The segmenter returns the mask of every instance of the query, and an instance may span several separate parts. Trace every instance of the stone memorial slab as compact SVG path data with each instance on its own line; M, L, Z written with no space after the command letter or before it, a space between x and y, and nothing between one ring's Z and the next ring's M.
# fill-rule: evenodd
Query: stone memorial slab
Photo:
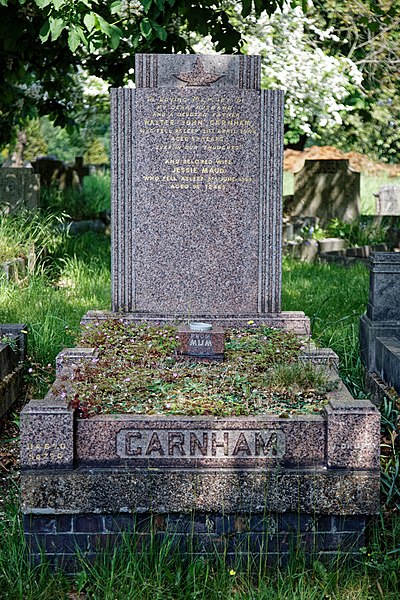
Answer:
M396 216L400 215L400 185L385 185L380 187L379 192L376 196L376 214L382 216Z
M303 169L294 175L294 196L293 203L290 208L293 216L314 216L318 217L323 227L331 218L338 218L347 222L360 217L360 173L351 170L348 160L334 160L306 160Z
M376 338L388 338L392 337L400 339L400 305L399 300L400 278L400 254L393 252L372 252L369 261L370 275L369 300L367 307L366 315L362 316L360 320L360 345L361 357L368 371L372 373L379 370L376 361Z
M15 213L22 208L31 209L39 207L39 199L40 183L39 176L34 173L32 169L26 168L0 168L0 213L4 214Z
M280 311L281 269L281 206L282 184L283 93L275 90L260 91L260 57L136 55L137 89L117 89L112 91L112 105L113 307L114 311L190 315L233 315L275 313Z

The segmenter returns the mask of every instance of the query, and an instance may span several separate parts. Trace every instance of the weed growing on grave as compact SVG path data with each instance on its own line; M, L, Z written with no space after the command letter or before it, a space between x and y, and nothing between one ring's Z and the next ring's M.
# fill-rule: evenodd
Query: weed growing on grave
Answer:
M286 415L319 411L328 399L326 393L336 386L322 369L309 364L305 365L297 362L303 345L298 337L291 333L264 327L252 327L226 330L225 359L222 363L204 363L181 361L176 353L178 344L177 329L171 326L127 325L121 320L113 319L86 326L81 344L97 349L96 355L89 363L85 363L74 372L73 383L69 385L69 374L57 384L54 392L66 398L82 418L100 413L175 414L233 416L269 413Z

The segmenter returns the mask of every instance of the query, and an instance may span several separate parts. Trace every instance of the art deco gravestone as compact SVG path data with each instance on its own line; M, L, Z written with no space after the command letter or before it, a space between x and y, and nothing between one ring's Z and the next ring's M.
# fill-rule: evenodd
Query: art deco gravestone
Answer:
M118 544L122 532L139 535L140 544L157 532L157 539L171 532L183 551L202 553L217 550L232 558L255 552L273 561L288 555L290 544L299 541L309 551L329 553L363 546L366 518L379 510L379 414L369 401L354 401L343 385L328 395L328 403L320 414L285 416L260 414L246 417L187 416L176 414L101 414L80 420L62 391L81 361L97 361L94 348L65 350L58 358L58 379L44 400L32 400L22 411L21 428L22 505L26 535L32 558L40 562L44 554L53 563L73 561L76 547L92 559L101 547ZM90 313L85 320L111 317L125 322L178 320L181 359L223 360L223 326L265 323L307 333L309 325L303 313L280 313L281 257L282 92L259 90L259 59L255 57L144 56L136 56L137 90L115 89L112 99L113 151L113 313ZM330 350L312 350L298 359L307 362L334 363L337 358ZM192 329L194 318L208 316L198 331Z
M0 212L3 214L14 213L23 208L31 209L39 206L39 193L40 185L39 176L33 173L33 169L23 168L0 168Z
M312 216L318 217L322 225L326 224L331 218L338 218L346 221L350 221L360 216L360 174L350 169L348 160L306 160L303 169L294 175L294 199L291 211L293 215Z
M205 317L223 324L239 324L251 319L266 322L274 316L276 325L308 333L308 322L302 313L281 313L281 221L283 134L283 92L275 90L260 90L260 57L140 55L136 57L136 89L117 89L112 91L112 208L113 212L112 289L113 310L131 314L133 318L148 320L158 317L175 319Z

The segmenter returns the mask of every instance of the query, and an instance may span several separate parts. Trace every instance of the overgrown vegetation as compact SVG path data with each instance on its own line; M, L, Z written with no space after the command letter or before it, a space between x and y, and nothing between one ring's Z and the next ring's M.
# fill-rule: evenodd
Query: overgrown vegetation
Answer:
M263 327L255 327L250 323L247 329L226 330L225 361L206 364L182 360L177 354L179 343L177 328L172 326L127 325L115 319L86 326L81 344L96 348L97 355L75 371L72 386L67 375L56 393L64 396L83 418L100 413L174 414L232 416L272 413L287 417L298 413L319 412L327 401L326 392L332 390L338 382L330 379L322 368L296 363L302 347L301 341L294 334Z
M63 240L63 236L59 226L62 221L62 215L56 216L51 212L44 214L41 212L33 210L22 211L15 215L0 216L0 262L19 257L25 257L34 252L38 259L45 252L52 251L61 245Z
M63 190L56 186L49 188L42 188L41 193L41 205L43 209L50 210L55 214L62 215L74 219L92 219L98 217L100 214L110 210L110 177L109 173L98 173L97 175L84 176L82 189L69 187Z

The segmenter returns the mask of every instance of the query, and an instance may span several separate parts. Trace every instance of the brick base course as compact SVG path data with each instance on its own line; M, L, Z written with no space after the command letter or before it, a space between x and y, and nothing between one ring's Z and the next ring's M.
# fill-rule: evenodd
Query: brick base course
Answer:
M175 513L151 514L124 514L118 514L24 515L25 534L33 563L38 563L45 559L54 567L62 565L65 570L74 571L79 567L79 555L90 561L94 560L101 550L111 550L124 539L137 551L146 550L152 541L152 547L167 541L177 550L189 556L220 554L230 563L245 560L246 556L259 557L268 564L285 563L293 550L303 549L308 555L328 560L341 554L347 558L355 558L365 543L366 516L310 515L292 513L218 514L197 513L192 515Z

